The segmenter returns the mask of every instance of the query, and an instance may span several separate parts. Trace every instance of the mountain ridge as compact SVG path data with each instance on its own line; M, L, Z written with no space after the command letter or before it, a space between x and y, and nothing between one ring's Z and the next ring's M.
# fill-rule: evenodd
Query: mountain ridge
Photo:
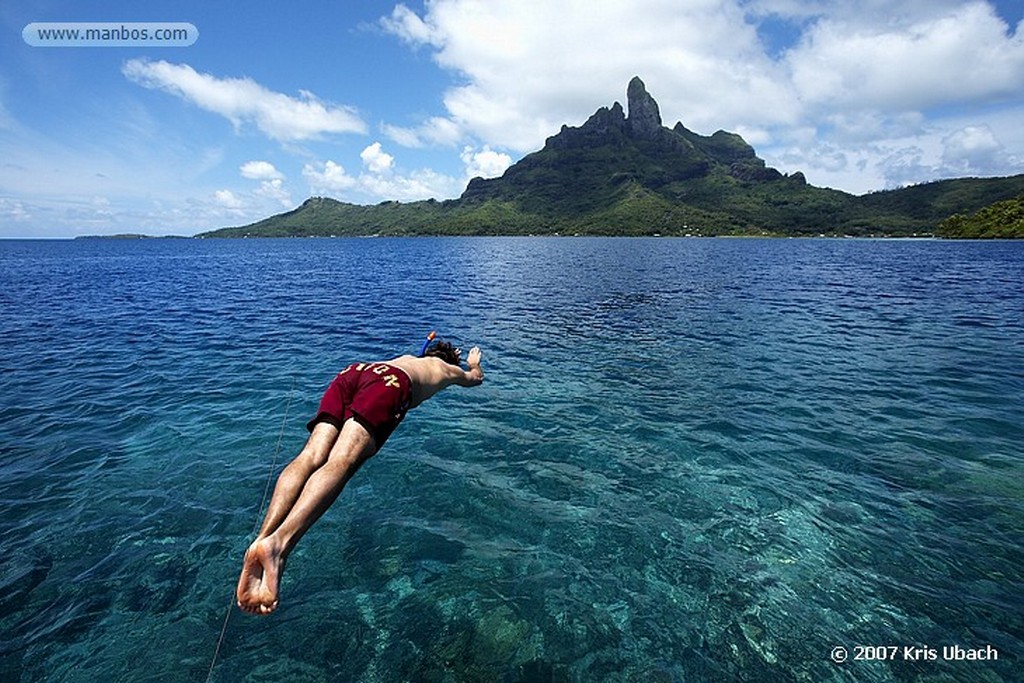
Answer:
M659 107L638 76L627 84L627 112L619 102L598 109L579 127L564 126L541 147L508 168L500 178L473 178L457 200L356 205L314 196L295 209L246 226L211 231L198 236L253 236L475 234L749 235L756 234L799 235L811 234L905 236L935 233L942 221L954 214L975 212L994 202L1006 200L1024 193L1024 175L989 179L954 179L860 196L808 184L802 172L787 175L769 166L740 135L720 130L709 136L699 135L678 122L671 129L662 124Z

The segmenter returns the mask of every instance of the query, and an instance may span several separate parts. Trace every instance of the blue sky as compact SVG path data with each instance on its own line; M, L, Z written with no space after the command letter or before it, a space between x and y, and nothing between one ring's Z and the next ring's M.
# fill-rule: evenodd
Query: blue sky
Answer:
M857 194L940 178L1024 174L1024 3L940 0L642 0L629 1L435 0L428 2L247 2L241 10L206 2L104 2L102 11L69 1L0 3L0 238L119 233L186 234L246 223L293 208L313 194L356 203L458 197L470 176L496 176L565 125L580 125L598 107L624 101L627 81L638 74L660 105L663 121L709 135L721 128L742 134L770 164L786 172L803 171L811 183ZM188 47L32 47L21 33L32 22L188 22L198 29L199 39Z

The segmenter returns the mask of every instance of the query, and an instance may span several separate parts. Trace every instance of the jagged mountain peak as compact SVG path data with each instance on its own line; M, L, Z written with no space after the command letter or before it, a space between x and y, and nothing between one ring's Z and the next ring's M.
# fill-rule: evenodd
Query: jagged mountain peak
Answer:
M518 202L523 197L573 198L557 201L559 206L591 207L614 201L627 182L673 200L687 191L680 183L690 183L703 178L726 177L742 183L764 183L786 178L778 170L767 167L740 135L719 131L708 137L689 131L680 121L671 129L663 126L658 104L639 77L633 77L626 88L628 116L619 102L600 108L579 127L563 125L559 133L548 138L543 149L527 156L508 169L502 177L487 180L474 178L461 197L475 202L498 198ZM803 182L803 175L792 177L797 182Z
M898 235L931 230L952 211L974 211L987 204L1022 194L1024 175L1000 179L965 179L856 198L843 192L810 186L800 172L787 176L766 165L740 135L720 130L707 137L687 129L680 121L671 129L662 125L659 107L640 78L632 78L627 88L628 118L621 104L600 108L579 127L565 126L541 148L507 169L501 178L472 180L460 199L411 203L383 202L374 206L352 205L326 198L311 197L298 208L251 225L216 231L216 235L404 234L441 233L474 234L524 234L566 231L601 234L753 234L763 230L785 234L870 234L877 231Z
M634 76L628 84L627 91L628 116L626 120L631 132L638 137L653 138L662 128L662 122L658 105L654 99L647 91L643 82L638 76Z

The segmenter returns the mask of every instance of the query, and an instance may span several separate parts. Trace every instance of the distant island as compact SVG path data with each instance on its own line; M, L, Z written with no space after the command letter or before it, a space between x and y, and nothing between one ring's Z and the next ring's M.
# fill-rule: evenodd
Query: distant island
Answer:
M183 239L184 236L177 235L163 235L157 236L138 233L117 233L119 234L101 235L83 235L77 236L73 239L79 240L100 239L124 240L159 239Z
M741 136L721 130L708 137L694 133L678 122L673 128L663 127L658 105L637 76L627 86L628 116L619 103L598 109L581 127L565 126L540 149L508 168L499 179L473 178L459 199L357 205L314 196L293 210L247 225L200 233L199 237L349 236L378 235L620 235L710 236L775 235L781 236L986 237L1024 237L1024 176L945 180L860 196L810 185L801 172L786 175L768 165Z

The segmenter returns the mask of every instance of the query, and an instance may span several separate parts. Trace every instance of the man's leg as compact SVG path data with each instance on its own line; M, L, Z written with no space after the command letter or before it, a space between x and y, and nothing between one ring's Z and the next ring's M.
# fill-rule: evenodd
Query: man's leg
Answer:
M293 507L311 475L326 463L329 455L339 436L339 429L329 422L321 421L316 424L302 451L282 472L277 480L273 494L257 538L263 538L278 528Z
M237 593L239 607L252 614L270 614L278 604L279 582L287 557L304 534L321 515L328 509L357 470L376 450L376 444L371 434L360 424L350 418L344 425L325 463L313 471L283 518L276 526L270 524L271 509L264 527L273 530L255 540L246 553ZM289 484L282 489L280 509L294 488ZM275 499L279 491L275 487Z

